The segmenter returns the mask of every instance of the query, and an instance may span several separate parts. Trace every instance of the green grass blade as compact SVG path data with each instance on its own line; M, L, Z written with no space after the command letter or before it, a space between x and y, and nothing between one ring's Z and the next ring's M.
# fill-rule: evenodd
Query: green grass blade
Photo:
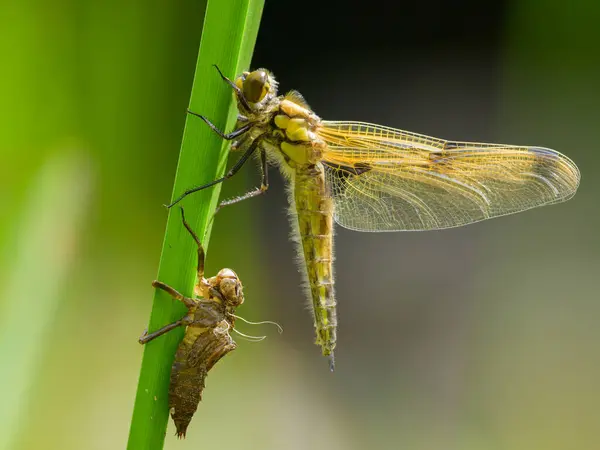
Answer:
M234 124L236 112L230 87L222 81L212 64L217 64L226 76L233 77L248 68L258 31L264 0L210 0L207 6L189 108L206 116L221 130L230 130ZM145 346L128 442L128 450L153 449L162 449L168 420L168 407L167 398L170 370L176 348L183 334L183 329L175 330ZM226 166L228 146L198 118L188 115L185 127L173 192L173 199L186 189L213 180L223 175ZM178 208L172 208L168 216L167 224L158 274L158 279L174 287L186 295L191 295L195 279L196 253L195 244L182 226ZM206 247L210 230L210 219L216 207L221 187L217 186L187 197L182 203L185 207L187 219L200 237L205 236L203 242ZM150 331L179 319L186 311L182 305L174 301L161 291L156 291L149 326Z

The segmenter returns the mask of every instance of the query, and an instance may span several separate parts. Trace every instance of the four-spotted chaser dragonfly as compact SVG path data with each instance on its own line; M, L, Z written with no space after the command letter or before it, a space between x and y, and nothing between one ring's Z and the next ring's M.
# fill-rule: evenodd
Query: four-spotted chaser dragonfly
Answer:
M212 186L233 176L252 154L259 154L262 172L261 186L245 195L220 203L227 205L262 194L268 189L267 169L269 164L278 166L289 183L290 212L305 263L302 268L307 279L313 308L317 339L324 355L329 355L332 370L337 324L333 272L333 220L345 228L367 232L436 230L460 226L567 200L575 194L580 180L579 169L569 158L554 150L540 147L450 141L369 123L346 121L326 121L317 116L298 92L292 91L282 96L277 96L277 81L267 69L259 69L252 72L245 72L233 82L219 72L221 76L233 89L239 112L236 130L226 135L205 117L189 111L203 120L224 139L233 140L232 148L244 151L243 155L225 176L208 184L187 190L168 207L172 206L191 193Z

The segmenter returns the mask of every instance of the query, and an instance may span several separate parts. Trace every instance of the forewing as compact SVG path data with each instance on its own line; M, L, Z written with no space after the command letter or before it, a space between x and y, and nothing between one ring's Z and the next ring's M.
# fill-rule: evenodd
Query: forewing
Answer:
M347 228L362 231L432 230L454 227L567 200L576 193L580 177L578 167L568 158L556 151L544 148L449 141L380 126L357 122L325 122L317 132L327 145L322 156L327 168L327 181L335 206L335 221Z

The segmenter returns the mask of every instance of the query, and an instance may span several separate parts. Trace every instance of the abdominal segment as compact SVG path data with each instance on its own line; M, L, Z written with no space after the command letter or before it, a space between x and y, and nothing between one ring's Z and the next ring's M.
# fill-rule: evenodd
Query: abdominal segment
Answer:
M303 166L296 169L294 188L294 197L299 230L313 310L317 337L316 344L321 346L323 355L332 355L335 347L337 319L336 314L336 304L334 292L333 263L333 202L326 194L324 171L322 164L318 163L314 165Z
M187 428L199 404L205 384L205 379L210 369L226 354L235 349L236 345L228 333L215 333L215 328L201 329L189 326L184 337L178 348L172 368L169 392L169 406L172 418L176 426L178 438L185 437Z

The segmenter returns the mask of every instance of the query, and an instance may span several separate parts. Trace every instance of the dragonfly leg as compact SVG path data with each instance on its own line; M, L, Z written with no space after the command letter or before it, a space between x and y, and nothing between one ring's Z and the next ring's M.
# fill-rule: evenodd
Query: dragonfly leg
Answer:
M218 66L215 63L214 66L223 80L231 86L240 102L246 110L247 112L251 112L252 110L240 88L232 81L223 74Z
M183 224L194 240L197 245L197 251L198 255L197 262L197 275L199 280L202 280L204 277L205 253L201 242L197 235L191 227L186 220L183 207L181 207L181 215Z
M214 214L215 215L224 207L230 205L240 202L244 200L258 196L266 193L269 187L268 174L268 165L266 155L266 153L263 149L261 152L261 183L260 187L241 196L236 197L228 200L222 201L218 206Z
M194 112L188 109L187 113L201 119L217 134L222 138L226 140L232 140L242 135L252 128L254 124L250 122L235 130L227 134L218 129L209 119L204 116Z
M188 189L170 204L165 206L169 209L178 203L189 194L202 190L222 182L234 176L254 152L257 148L258 144L258 139L255 139L249 147L244 154L243 154L229 171L229 172L222 177L200 186Z
M157 280L152 281L152 286L158 289L160 289L168 293L172 298L180 301L185 304L186 307L192 307L196 305L196 301L191 298L185 296L173 288L164 283Z
M165 326L157 330L152 333L148 334L147 330L144 330L143 334L140 336L139 341L140 344L145 344L158 337L180 326L187 325L190 321L185 318L183 318Z

